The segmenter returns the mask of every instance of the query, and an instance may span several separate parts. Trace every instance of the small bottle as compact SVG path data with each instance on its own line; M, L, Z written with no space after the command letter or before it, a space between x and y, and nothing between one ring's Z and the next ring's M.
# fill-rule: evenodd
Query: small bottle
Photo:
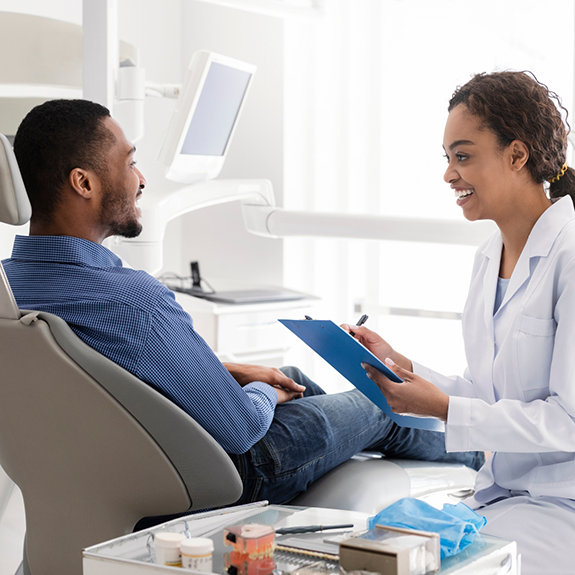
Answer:
M214 549L214 545L212 540L208 538L188 538L182 540L180 546L182 562L182 567L188 569L212 573L212 554Z
M154 538L156 550L156 564L165 565L175 567L182 567L182 562L180 550L180 542L186 538L183 533L161 532L160 533L156 533Z

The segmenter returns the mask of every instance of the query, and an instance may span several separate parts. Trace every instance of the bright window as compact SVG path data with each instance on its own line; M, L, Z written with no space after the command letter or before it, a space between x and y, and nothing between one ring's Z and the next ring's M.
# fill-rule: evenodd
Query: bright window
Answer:
M316 23L286 21L285 127L285 170L284 205L285 209L367 213L426 218L463 219L449 188L442 180L445 163L441 147L447 104L456 86L464 83L475 73L506 69L530 70L563 98L566 107L572 109L574 4L569 0L542 3L538 0L511 1L411 0L328 0L326 17ZM310 239L285 239L285 284L322 296L318 317L346 323L359 318L358 301L370 315L369 325L380 332L398 350L434 369L460 374L465 366L459 320L413 316L413 309L461 313L467 292L474 248L450 245ZM298 344L289 357L331 391L349 387L327 366Z

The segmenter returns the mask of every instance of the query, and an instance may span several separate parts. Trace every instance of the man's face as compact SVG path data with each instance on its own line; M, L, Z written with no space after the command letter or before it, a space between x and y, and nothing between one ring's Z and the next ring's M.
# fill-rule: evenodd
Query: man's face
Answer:
M100 223L108 229L107 237L114 235L130 238L137 237L142 231L140 220L142 213L136 203L142 194L142 190L146 185L145 179L141 173L136 167L134 159L135 147L126 138L120 126L110 116L103 120L104 127L112 133L116 140L104 155L104 165L108 168L105 173L99 174L101 182L102 190L100 209Z

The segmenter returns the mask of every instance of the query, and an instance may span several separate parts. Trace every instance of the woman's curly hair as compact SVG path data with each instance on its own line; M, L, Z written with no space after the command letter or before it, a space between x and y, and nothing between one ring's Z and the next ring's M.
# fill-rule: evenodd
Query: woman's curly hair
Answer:
M482 126L491 130L496 136L501 147L506 147L514 140L521 140L529 149L529 156L526 167L535 182L542 183L546 180L550 182L549 194L552 199L570 194L575 201L575 171L570 167L562 177L551 182L561 171L566 161L567 137L570 129L567 120L567 110L563 107L559 96L537 80L530 72L503 71L489 74L484 73L475 75L468 83L456 89L449 103L448 112L460 104L465 105L471 114L479 118ZM566 112L564 121L559 110Z

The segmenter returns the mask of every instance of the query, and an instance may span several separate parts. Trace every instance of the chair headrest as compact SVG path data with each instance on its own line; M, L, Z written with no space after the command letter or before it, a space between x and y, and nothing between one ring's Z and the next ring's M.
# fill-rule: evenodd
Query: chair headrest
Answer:
M0 134L0 221L6 223L14 225L21 225L26 223L30 219L31 213L31 207L12 147L10 143L4 135Z

